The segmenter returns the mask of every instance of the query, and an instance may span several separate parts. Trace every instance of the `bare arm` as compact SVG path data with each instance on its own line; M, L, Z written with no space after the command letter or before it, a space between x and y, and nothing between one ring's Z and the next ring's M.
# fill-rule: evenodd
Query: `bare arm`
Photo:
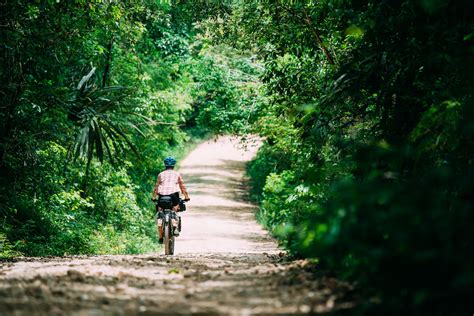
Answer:
M157 197L158 193L159 186L161 181L161 178L160 173L157 178L157 179L152 195L152 199L155 199Z
M178 179L178 183L181 191L183 194L185 198L185 200L189 200L189 196L185 186L184 181L181 175L179 175Z

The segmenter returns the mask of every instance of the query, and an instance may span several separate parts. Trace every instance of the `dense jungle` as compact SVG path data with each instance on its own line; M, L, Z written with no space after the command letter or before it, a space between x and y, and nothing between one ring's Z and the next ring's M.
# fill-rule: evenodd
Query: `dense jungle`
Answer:
M355 285L354 306L342 312L351 315L471 315L474 310L471 301L474 284L474 193L474 2L469 0L381 0L259 1L58 0L0 1L0 257L7 261L25 257L87 255L150 254L159 251L153 219L154 208L149 199L164 157L171 155L182 159L202 141L222 135L240 136L243 142L257 134L263 144L245 169L250 180L249 197L258 207L257 220L275 237L291 259L310 262L312 276L330 276Z

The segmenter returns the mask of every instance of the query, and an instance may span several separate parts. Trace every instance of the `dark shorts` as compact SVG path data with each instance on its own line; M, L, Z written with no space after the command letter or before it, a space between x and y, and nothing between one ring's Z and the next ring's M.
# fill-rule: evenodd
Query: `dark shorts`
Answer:
M163 195L159 194L159 198L163 196L170 196L172 199L173 206L175 206L179 204L179 192L177 192L167 195Z

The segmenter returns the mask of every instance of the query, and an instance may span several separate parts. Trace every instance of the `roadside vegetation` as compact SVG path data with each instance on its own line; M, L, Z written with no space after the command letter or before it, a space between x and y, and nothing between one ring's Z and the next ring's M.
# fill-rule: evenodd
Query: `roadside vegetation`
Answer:
M248 170L254 184L253 193L261 206L259 218L295 256L317 258L320 269L355 282L366 298L360 313L404 315L459 315L472 312L466 304L474 285L473 226L474 220L473 193L474 77L474 7L472 1L318 1L311 4L295 3L264 4L255 2L238 4L220 25L227 31L218 39L255 50L266 66L262 78L267 99L256 128L266 142ZM215 19L208 27L217 28Z
M194 9L187 5L153 1L9 1L1 5L1 40L0 185L0 256L39 255L142 253L156 250L157 244L153 223L154 207L150 202L151 191L165 156L172 154L181 157L198 141L211 133L232 132L237 125L241 130L248 122L251 107L244 106L245 111L237 110L241 105L251 103L254 96L249 79L255 77L256 65L243 54L226 46L213 46L200 37L192 23L202 17L193 15Z
M260 204L259 219L295 257L316 259L319 271L328 271L355 284L364 299L354 313L432 315L459 315L473 312L467 305L474 285L473 185L474 83L474 2L467 0L336 1L223 1L163 2L145 1L6 2L1 13L1 43L0 185L0 252L1 256L79 253L138 253L154 250L155 244L149 193L163 156L181 151L198 135L209 133L258 134L266 141L248 170L253 182L252 195Z

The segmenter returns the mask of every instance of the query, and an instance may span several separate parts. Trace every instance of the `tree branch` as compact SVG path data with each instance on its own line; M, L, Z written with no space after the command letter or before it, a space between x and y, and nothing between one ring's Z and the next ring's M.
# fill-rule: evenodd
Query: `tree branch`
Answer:
M310 29L316 39L317 42L321 49L325 55L328 61L331 65L335 65L336 64L333 57L332 56L323 42L320 35L319 30L315 27L313 22L311 18L308 14L305 7L303 10L305 17L303 17L296 12L291 8L285 7L287 6L282 5L281 7L288 12L294 16L304 21L305 23Z
M305 19L304 20L308 26L309 26L319 45L326 56L326 57L331 65L335 65L334 59L322 41L318 30L314 27L311 17L308 14L305 8L303 8L303 11L305 15Z

